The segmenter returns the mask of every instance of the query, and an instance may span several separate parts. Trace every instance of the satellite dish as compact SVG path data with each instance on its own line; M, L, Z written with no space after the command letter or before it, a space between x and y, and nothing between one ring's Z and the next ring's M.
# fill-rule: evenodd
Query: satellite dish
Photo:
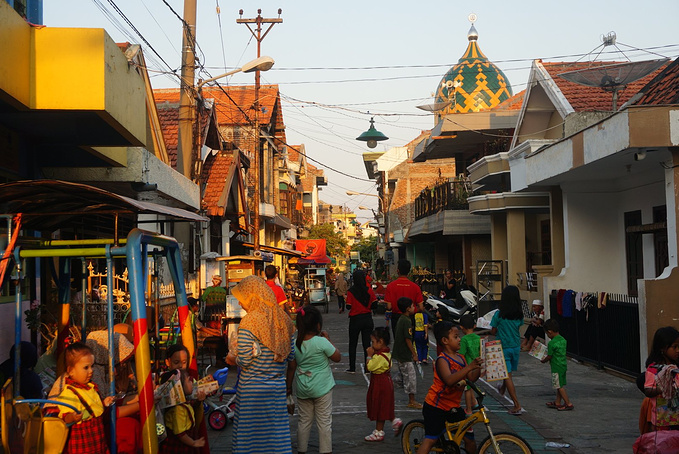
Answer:
M452 103L452 101L448 101L444 102L436 102L432 104L428 104L419 106L415 106L419 109L430 112L437 112L444 109Z
M658 69L670 60L667 58L653 60L607 64L602 64L584 69L558 74L558 76L571 82L592 87L598 87L613 93L613 111L617 110L617 105L618 91L622 89L628 84L642 78Z

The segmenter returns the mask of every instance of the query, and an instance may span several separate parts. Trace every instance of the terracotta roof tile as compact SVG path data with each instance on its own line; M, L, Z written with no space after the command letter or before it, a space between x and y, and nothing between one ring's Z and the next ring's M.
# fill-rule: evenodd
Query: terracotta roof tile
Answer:
M235 161L233 152L226 152L222 151L212 155L208 155L203 166L201 178L205 183L203 193L202 208L206 210L208 215L213 216L223 216L225 212L225 206L219 206L219 202L223 195L226 188L227 180L231 172L231 168Z
M177 97L177 102L175 103L164 102L156 104L157 110L168 155L172 168L176 170L177 162L178 134L179 106Z
M605 91L601 88L597 87L590 87L574 83L558 76L558 74L577 70L590 68L596 66L609 65L625 62L602 61L596 62L541 62L541 63L568 101L575 111L608 111L612 110L612 93ZM627 85L624 90L619 91L618 96L618 106L620 106L635 94L659 73L663 69L659 69L654 72L638 80Z
M505 100L492 110L520 110L522 106L526 90L522 90L522 91Z
M633 102L634 105L666 105L679 103L679 58L671 63L659 74L643 88L641 89L639 99Z
M224 86L224 91L216 87L203 87L202 92L204 98L213 98L218 102L217 113L218 121L219 125L247 125L251 124L254 117L254 113L253 109L255 96L255 86ZM277 114L276 122L282 126L283 122L279 97L278 85L261 85L259 93L261 111L259 117L260 124L265 124L270 123L272 112Z
M289 145L287 149L288 153L288 157L289 161L293 162L297 162L300 160L300 156L301 156L299 151L300 149L300 145Z

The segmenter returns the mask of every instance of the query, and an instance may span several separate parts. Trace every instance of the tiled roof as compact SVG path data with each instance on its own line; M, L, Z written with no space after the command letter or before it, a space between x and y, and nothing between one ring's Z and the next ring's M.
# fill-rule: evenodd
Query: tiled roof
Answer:
M634 105L666 105L679 103L679 58L671 63L659 74L640 91L640 98L633 102Z
M171 89L154 89L153 93L167 151L172 167L176 169L177 160L179 111L180 91L176 88ZM203 110L200 120L200 125L201 131L205 131L205 127L210 119L210 110Z
M610 65L623 62L599 61L597 62L540 62L576 112L581 111L608 111L612 110L612 93L605 91L601 88L597 87L590 87L574 83L558 76L558 74L573 71L590 68L595 66ZM624 90L618 91L618 101L617 105L620 106L635 94L659 73L662 69L659 69L654 72L634 82L629 83Z
M169 160L173 169L176 169L177 163L178 135L178 125L179 111L178 96L175 103L166 102L158 103L156 96L156 105L162 131L165 142Z
M287 147L288 155L288 160L292 162L297 162L300 160L300 156L301 156L299 151L300 147L300 145L290 145Z
M231 168L235 161L233 152L226 152L222 151L212 155L208 155L203 166L201 178L205 185L203 192L202 208L206 210L208 215L213 216L223 216L225 212L225 206L219 206L219 202L224 192L230 190L226 186L230 181L229 177L232 171Z
M219 125L250 125L254 119L254 113L253 109L255 96L255 86L224 86L224 91L216 87L203 87L202 92L204 98L214 98L217 102L217 116ZM259 92L260 113L259 120L260 124L270 124L272 112L276 111L276 123L282 126L283 122L279 99L278 85L261 85Z
M520 110L522 106L524 97L527 90L522 90L522 91L514 95L503 102L493 109L491 110Z

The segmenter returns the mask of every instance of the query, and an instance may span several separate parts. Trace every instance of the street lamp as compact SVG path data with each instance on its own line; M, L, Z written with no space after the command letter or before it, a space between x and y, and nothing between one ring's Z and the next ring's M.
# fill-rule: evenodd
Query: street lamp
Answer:
M372 149L376 147L378 141L388 140L388 137L379 131L376 130L374 126L374 117L371 117L370 121L370 125L369 129L358 136L355 140L363 141L367 142L367 146Z
M230 76L239 72L248 73L256 71L267 71L273 66L275 62L273 58L268 56L262 56L244 64L241 68L238 68L226 73L205 80L198 83L198 89L202 88L203 85L221 78Z

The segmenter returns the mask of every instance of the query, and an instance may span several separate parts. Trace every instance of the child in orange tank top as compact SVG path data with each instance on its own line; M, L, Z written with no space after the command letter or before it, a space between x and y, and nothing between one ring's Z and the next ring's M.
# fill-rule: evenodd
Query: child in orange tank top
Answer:
M466 380L476 381L480 374L481 359L477 358L468 365L462 355L458 354L461 338L459 328L448 321L437 322L433 329L438 344L442 349L442 353L436 360L434 370L434 381L427 394L423 408L423 413L425 429L425 436L417 452L419 454L429 453L439 437L445 429L445 421L454 422L465 419L464 409L460 408L461 398L466 385ZM465 438L465 450L470 453L476 453L476 445L472 435L468 434Z

